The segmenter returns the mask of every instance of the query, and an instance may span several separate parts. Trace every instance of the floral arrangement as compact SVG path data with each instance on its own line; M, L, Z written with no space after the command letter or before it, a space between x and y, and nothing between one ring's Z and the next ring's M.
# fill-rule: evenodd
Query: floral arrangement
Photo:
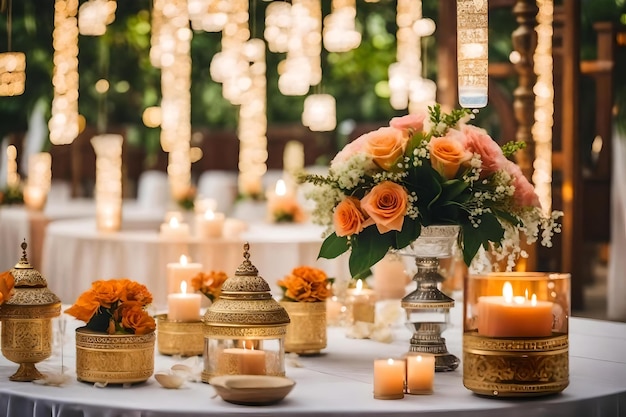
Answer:
M288 197L286 196L281 198L271 199L268 202L267 209L270 216L270 220L277 223L288 223L292 222L299 223L304 222L306 218L306 214L295 197Z
M283 300L287 301L302 302L318 302L323 301L331 296L330 281L325 272L319 269L306 266L300 266L293 269L290 274L277 282L283 291Z
M507 270L513 267L518 256L528 256L520 247L522 233L529 245L538 240L541 232L541 245L550 246L553 234L561 231L557 220L564 213L556 211L544 215L533 186L524 176L520 168L508 158L525 145L518 141L499 146L484 130L468 123L472 116L470 111L465 109L444 113L438 104L422 112L392 119L388 126L363 135L347 145L331 161L328 175L306 175L300 180L317 185L307 194L317 203L312 215L315 222L327 226L327 236L320 250L320 257L333 258L350 250L349 266L353 277L369 276L369 269L389 251L406 248L420 236L422 227L433 225L460 225L459 242L467 266L490 250L498 261L506 259Z
M24 204L23 192L20 186L16 187L6 187L4 190L0 190L0 205Z
M193 210L194 208L197 190L194 186L190 186L185 192L184 194L179 197L177 197L176 202L179 207L184 210L189 211Z
M10 299L13 293L14 283L15 285L15 280L13 276L10 271L5 271L0 274L0 304L2 304Z
M199 291L212 301L214 301L220 296L223 283L229 278L226 273L222 271L211 271L208 273L201 272L197 274L192 278L191 283L192 288L196 291Z
M150 333L156 329L155 320L147 313L146 308L152 301L152 295L144 285L124 278L120 279L100 280L93 282L91 288L80 295L75 304L69 308L65 312L86 323L87 328L97 332L112 334L135 334L140 335Z

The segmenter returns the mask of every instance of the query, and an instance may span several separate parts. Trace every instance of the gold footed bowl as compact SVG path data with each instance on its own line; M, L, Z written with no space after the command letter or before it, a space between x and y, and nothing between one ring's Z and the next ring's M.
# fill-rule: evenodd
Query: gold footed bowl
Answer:
M51 319L43 319L33 318L31 319L3 319L2 324L1 339L2 353L7 359L15 363L19 364L19 368L13 375L8 378L12 381L29 382L44 377L35 367L36 363L43 361L51 356L52 348L52 330Z
M319 354L327 345L326 302L297 302L281 301L280 304L287 312L291 321L287 326L285 340L285 351L304 355L309 354Z
M463 383L466 388L480 395L496 397L506 397L539 396L559 393L569 385L568 335L557 335L552 337L513 339L483 337L473 333L466 333L463 337Z
M155 331L144 335L124 334L117 334L111 335L95 332L84 327L76 329L76 371L78 381L95 382L111 384L126 384L143 382L150 378L154 371Z
M167 355L198 356L203 354L204 344L203 323L199 317L198 321L188 322L172 321L167 319L167 314L156 315L157 323L157 347L160 354Z

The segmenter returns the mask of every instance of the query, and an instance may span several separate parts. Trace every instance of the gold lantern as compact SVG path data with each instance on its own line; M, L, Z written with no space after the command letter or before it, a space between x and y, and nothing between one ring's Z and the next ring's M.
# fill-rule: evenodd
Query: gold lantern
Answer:
M2 353L7 359L20 365L16 373L9 377L10 380L27 382L42 378L42 376L36 368L35 364L50 357L52 349L52 326L51 319L60 315L61 307L61 300L47 288L47 283L44 277L30 265L26 255L27 244L24 240L21 246L23 251L21 259L10 271L15 280L14 293L11 298L0 307L0 318L2 322L1 341Z
M203 382L208 382L214 376L247 374L285 376L284 357L284 342L287 325L290 321L288 313L271 295L269 284L258 275L258 269L250 262L249 243L244 243L244 260L233 276L224 282L220 297L209 307L204 317L204 369L202 375Z

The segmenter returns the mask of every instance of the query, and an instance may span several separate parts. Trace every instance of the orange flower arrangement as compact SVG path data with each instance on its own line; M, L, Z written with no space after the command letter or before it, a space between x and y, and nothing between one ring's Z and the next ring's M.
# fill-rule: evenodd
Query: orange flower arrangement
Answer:
M192 278L191 285L195 291L199 291L212 301L219 297L221 293L222 284L229 278L224 271L211 271L208 273L201 272Z
M268 201L268 210L271 216L271 221L278 223L300 223L306 221L306 214L296 199L291 197L283 197Z
M7 301L12 296L15 281L13 276L9 270L4 272L0 273L0 305Z
M292 272L277 283L284 291L283 299L286 301L305 302L318 302L326 300L331 294L329 287L330 282L325 272L319 269L306 266L301 266L293 269Z
M65 312L86 323L86 327L94 331L103 332L110 334L135 334L140 335L150 333L156 329L155 320L149 315L145 309L152 301L152 296L145 285L123 278L121 279L100 280L93 282L91 288L80 295L75 304L69 308Z

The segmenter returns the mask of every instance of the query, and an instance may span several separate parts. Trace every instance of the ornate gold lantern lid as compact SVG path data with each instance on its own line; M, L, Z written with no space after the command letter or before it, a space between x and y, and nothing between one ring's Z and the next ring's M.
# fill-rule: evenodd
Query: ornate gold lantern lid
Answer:
M279 333L285 334L286 326L290 321L289 316L285 309L272 297L269 284L258 274L258 270L250 261L249 245L246 241L244 245L244 261L235 272L235 276L228 279L224 282L220 296L207 310L204 317L205 329L205 335L219 335L223 333L219 328L229 327L252 328L261 328L276 327Z
M47 281L40 272L32 267L27 258L26 252L27 244L25 240L21 245L22 251L22 257L16 265L10 271L15 280L14 287L14 293L4 304L2 308L3 316L5 316L10 307L33 306L38 306L59 305L53 310L59 310L56 314L52 311L52 316L57 316L60 312L61 301L47 286Z

